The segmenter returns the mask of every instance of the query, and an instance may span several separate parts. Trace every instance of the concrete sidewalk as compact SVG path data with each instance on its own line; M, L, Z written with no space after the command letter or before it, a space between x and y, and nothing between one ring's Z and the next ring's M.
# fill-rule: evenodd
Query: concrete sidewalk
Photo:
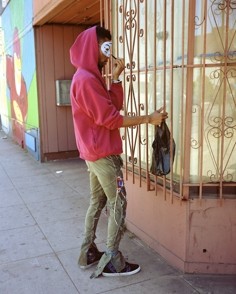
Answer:
M161 294L178 293L182 294L197 293L236 294L236 276L185 275L167 264L160 256L145 245L138 238L127 232L121 242L121 250L129 261L139 263L142 269L140 273L129 277L89 279L90 275L94 269L82 270L76 265L83 234L83 224L86 211L89 201L89 186L87 170L84 162L78 159L40 163L31 158L29 154L23 150L0 130L0 294L51 294L102 293L123 294L127 293L144 294ZM105 250L105 244L107 217L104 212L98 227L97 242L99 250Z

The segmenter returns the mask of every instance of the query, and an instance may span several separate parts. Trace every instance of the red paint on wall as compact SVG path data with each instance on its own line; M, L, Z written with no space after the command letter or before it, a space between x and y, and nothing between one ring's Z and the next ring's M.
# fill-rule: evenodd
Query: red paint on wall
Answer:
M24 140L25 124L28 110L28 105L27 90L26 85L24 79L22 75L21 66L21 52L20 41L17 28L15 28L13 39L13 56L7 55L6 61L7 71L7 84L10 91L11 110L12 128L12 133L13 137L19 145L21 145L23 149L25 144Z

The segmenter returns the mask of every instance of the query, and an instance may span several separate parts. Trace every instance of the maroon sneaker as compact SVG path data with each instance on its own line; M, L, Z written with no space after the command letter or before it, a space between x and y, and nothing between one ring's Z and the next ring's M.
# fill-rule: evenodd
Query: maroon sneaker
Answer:
M97 264L104 253L105 252L101 252L96 248L98 247L92 246L88 249L87 254L87 265L83 266L85 265L80 265L81 270L82 269L86 269L89 268L94 265Z
M110 261L105 267L102 273L103 276L108 277L125 276L133 275L134 274L138 273L141 269L139 265L137 264L133 264L126 262L124 269L119 272L118 273Z

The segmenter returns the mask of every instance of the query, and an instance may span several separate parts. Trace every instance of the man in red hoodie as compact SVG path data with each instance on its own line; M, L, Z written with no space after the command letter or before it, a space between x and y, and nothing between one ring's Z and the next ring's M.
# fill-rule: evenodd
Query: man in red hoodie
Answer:
M157 125L167 118L167 113L160 113L160 110L149 115L130 117L121 115L120 111L123 105L123 89L119 76L125 68L124 59L116 59L112 75L113 81L109 90L108 89L101 73L102 69L107 63L111 55L111 35L109 31L99 26L95 26L86 30L79 35L70 49L70 53L71 63L78 69L73 77L70 91L74 128L77 145L81 158L85 160L90 174L90 186L91 194L90 203L85 220L85 236L82 245L78 262L81 268L85 269L98 262L97 270L90 277L97 277L102 274L104 276L118 276L131 275L140 271L140 266L136 264L127 263L119 249L119 244L125 228L125 219L127 202L122 170L122 160L120 156L122 152L122 141L120 135L119 128L133 126L146 123ZM107 205L109 209L108 226L107 233L106 252L100 252L94 242L96 237L96 230L99 218L102 210Z

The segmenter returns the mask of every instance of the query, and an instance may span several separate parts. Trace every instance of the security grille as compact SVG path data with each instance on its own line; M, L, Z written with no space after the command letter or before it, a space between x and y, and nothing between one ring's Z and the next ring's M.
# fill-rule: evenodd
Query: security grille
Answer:
M124 141L124 154L128 177L131 173L134 183L138 174L140 186L146 183L148 191L162 185L164 196L169 189L171 197L175 195L183 199L191 197L217 197L221 198L236 197L236 20L236 1L205 0L191 1L158 0L154 1L136 0L127 0L107 1L103 0L100 6L104 8L105 26L111 29L114 43L113 50L116 55L125 58L126 69L123 77L125 96L124 114L132 116L147 114L163 106L169 114L167 122L176 143L176 151L174 165L169 175L165 177L158 177L151 174L150 169L152 147L155 131L154 126L144 125L125 129L121 134Z

